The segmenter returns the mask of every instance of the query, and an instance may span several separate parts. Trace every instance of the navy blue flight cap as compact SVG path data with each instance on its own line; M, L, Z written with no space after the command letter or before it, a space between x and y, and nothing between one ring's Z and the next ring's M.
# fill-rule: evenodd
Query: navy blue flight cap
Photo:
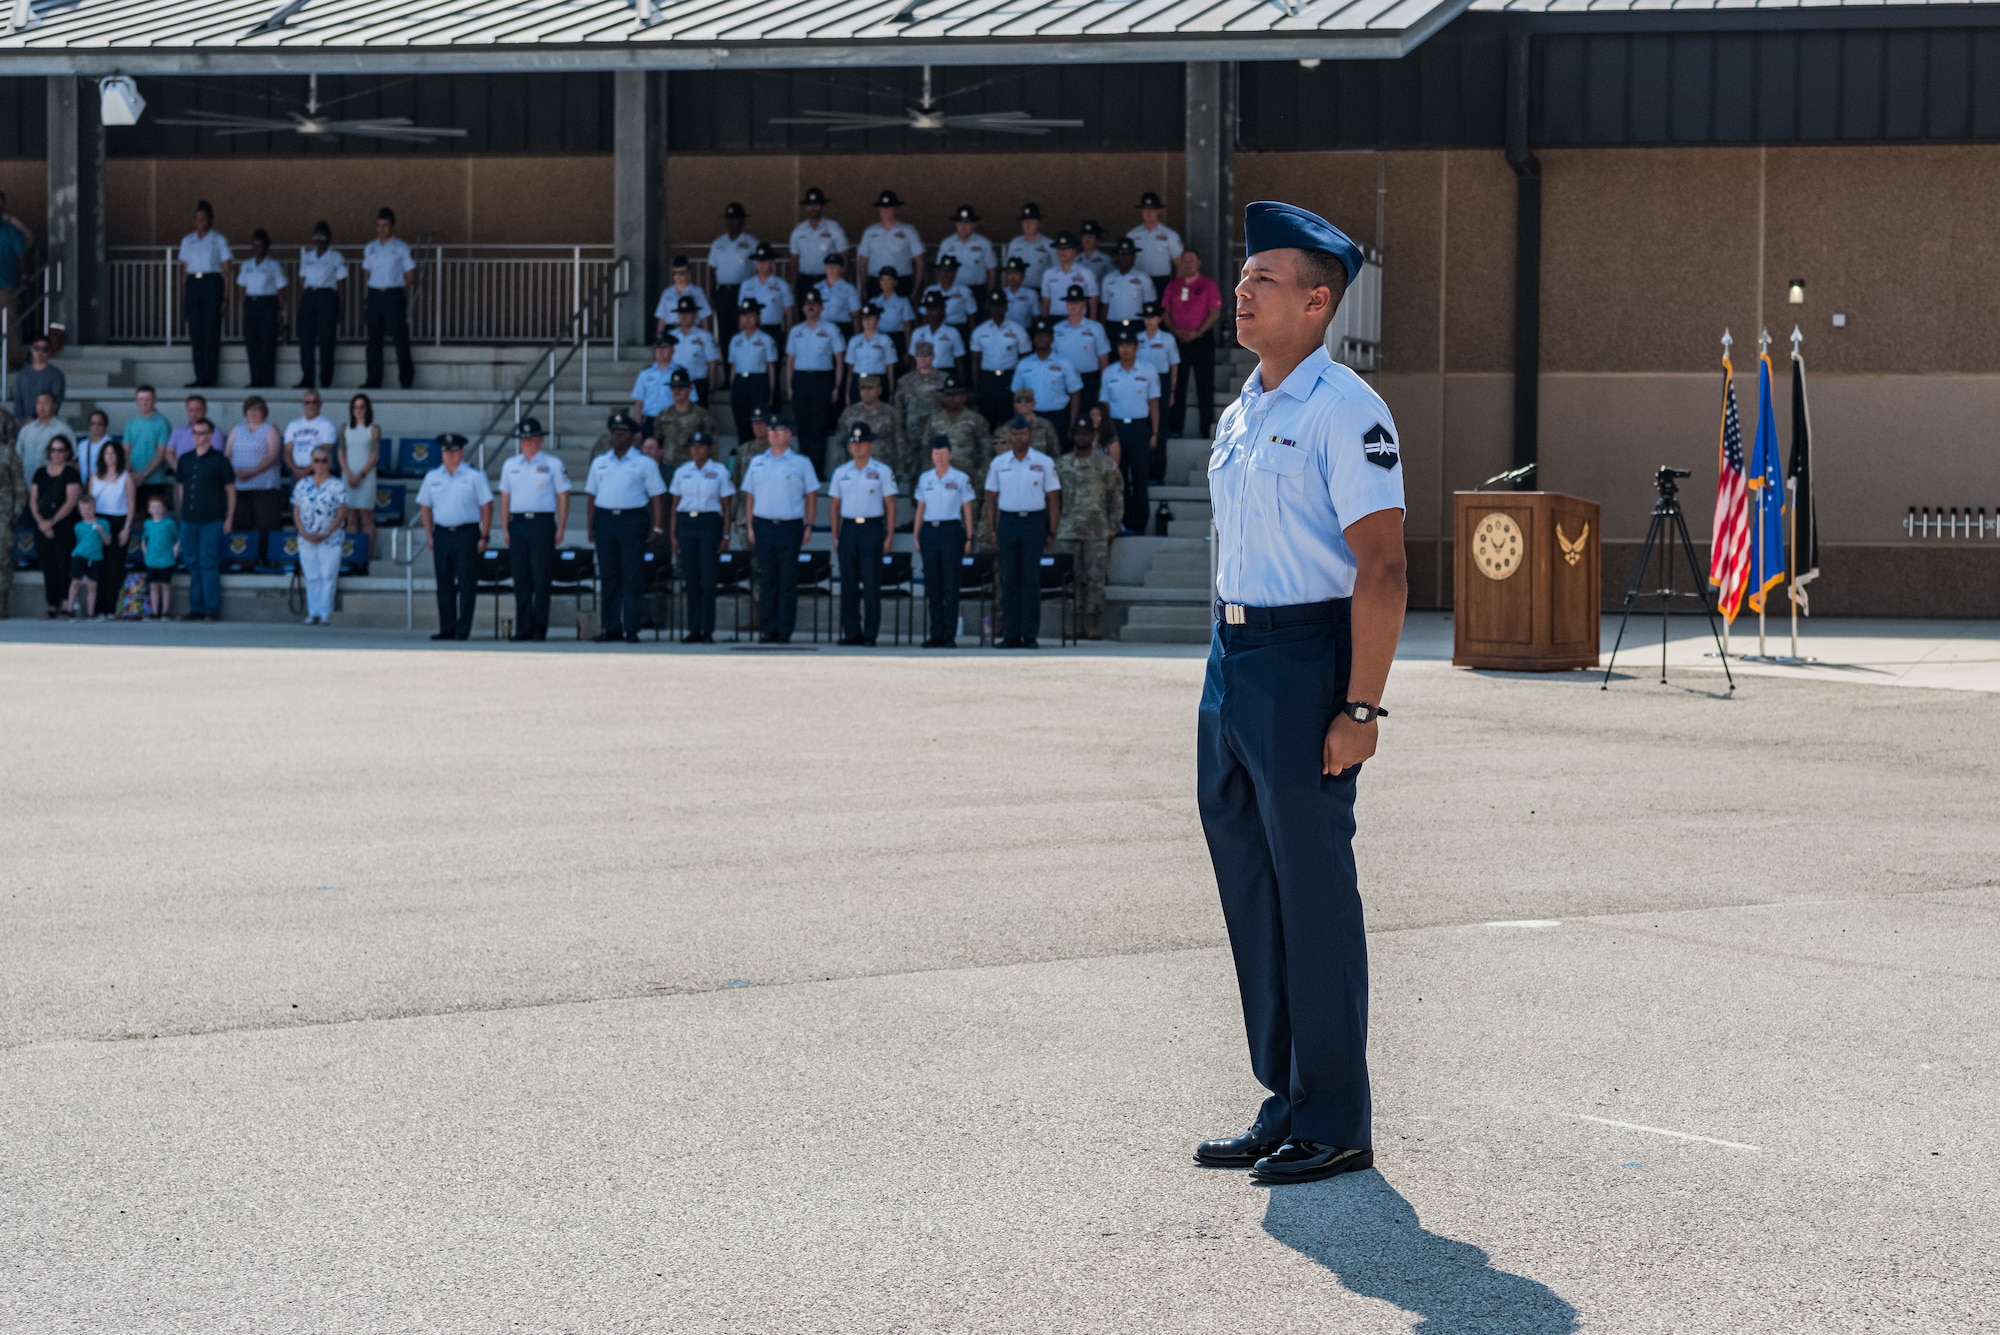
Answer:
M622 430L634 433L640 432L641 428L639 424L628 412L622 410L611 413L606 422L606 431L615 431Z
M850 427L848 439L849 443L873 443L876 438L875 432L869 424L857 421Z
M663 329L656 331L652 344L656 348L677 346L679 340L677 336L667 330Z
M715 438L711 433L704 431L696 431L689 436L688 441L689 446L698 445L704 445L713 448L715 443Z
M1348 282L1352 283L1362 267L1363 255L1357 244L1342 231L1314 213L1294 205L1272 201L1257 201L1245 207L1245 231L1247 254L1252 255L1269 250L1283 248L1316 249L1332 253L1342 264Z
M930 448L934 451L942 448L948 452L952 449L952 443L949 435L937 434L930 437Z
M1008 425L1011 430L1031 430L1031 421L1025 416L1017 413L1010 421Z

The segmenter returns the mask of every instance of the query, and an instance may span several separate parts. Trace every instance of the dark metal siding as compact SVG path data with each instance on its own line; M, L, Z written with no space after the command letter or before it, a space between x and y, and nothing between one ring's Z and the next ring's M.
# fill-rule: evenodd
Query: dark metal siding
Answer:
M1504 68L1505 37L1494 35L1467 37L1448 31L1433 38L1411 56L1395 61L1326 61L1309 70L1294 62L1239 63L1239 147L1254 151L1320 150L1354 148L1500 147L1505 139Z
M897 115L921 102L921 70L891 67L861 70L679 71L669 75L668 150L688 154L796 153L1004 153L1030 151L1171 151L1184 145L1185 79L1181 64L1063 65L1020 67L936 67L933 72L933 98L946 115L1023 110L1041 117L1082 119L1084 126L1034 135L958 131L936 134L899 129L831 132L811 126L771 125L772 119L818 110Z
M40 78L0 78L0 159L40 159L46 156L46 82Z

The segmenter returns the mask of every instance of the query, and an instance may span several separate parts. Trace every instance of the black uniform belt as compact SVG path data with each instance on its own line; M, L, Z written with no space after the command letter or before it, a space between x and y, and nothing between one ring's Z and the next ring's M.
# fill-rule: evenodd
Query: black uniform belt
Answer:
M478 529L478 521L469 521L461 524L441 524L435 525L439 530L450 533L455 533L470 529Z
M926 520L926 527L930 527L935 528L947 525L962 526L962 521L958 519L951 519L949 520Z
M516 519L535 519L547 517L552 517L552 512L520 511L513 513L512 517Z
M865 524L879 520L884 516L843 516L843 522L858 524Z
M1306 624L1340 621L1348 619L1351 597L1315 603L1272 607L1252 607L1217 600L1214 604L1215 616L1226 624L1247 626L1259 629L1277 629Z
M1119 424L1124 425L1144 421L1150 421L1150 417L1144 418L1134 417L1128 418L1115 418L1114 420Z
M1017 517L1046 516L1046 508L1029 510L1003 510L1001 514Z
M628 507L626 508L602 508L600 513L610 516L619 517L627 515L637 515L645 512L642 507Z

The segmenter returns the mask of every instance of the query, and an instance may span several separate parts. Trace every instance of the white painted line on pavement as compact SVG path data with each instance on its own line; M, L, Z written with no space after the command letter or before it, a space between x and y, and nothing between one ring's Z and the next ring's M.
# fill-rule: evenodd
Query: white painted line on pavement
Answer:
M1537 929L1552 928L1560 926L1560 920L1503 920L1484 922L1483 926L1494 928L1508 928Z
M1614 1120L1586 1114L1568 1114L1575 1118L1617 1128L1631 1130L1752 1152L1761 1152L1760 1147L1696 1134Z

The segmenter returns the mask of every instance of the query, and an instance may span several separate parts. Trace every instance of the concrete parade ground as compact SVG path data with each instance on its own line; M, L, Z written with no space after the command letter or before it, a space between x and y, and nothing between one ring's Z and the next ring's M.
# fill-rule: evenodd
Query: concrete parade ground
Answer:
M1660 685L1657 621L1636 620L1615 681L1451 669L1448 621L1418 613L1359 799L1357 853L1370 922L1377 1170L1278 1190L1190 1162L1196 1140L1243 1129L1255 1108L1231 963L1192 795L1200 650L1109 646L1027 654L441 646L403 635L266 626L0 627L0 1148L0 1332L1409 1332L1424 1334L1986 1332L2000 1319L2000 637L1986 625L1816 628L1806 669L1746 669L1733 696L1683 618Z

